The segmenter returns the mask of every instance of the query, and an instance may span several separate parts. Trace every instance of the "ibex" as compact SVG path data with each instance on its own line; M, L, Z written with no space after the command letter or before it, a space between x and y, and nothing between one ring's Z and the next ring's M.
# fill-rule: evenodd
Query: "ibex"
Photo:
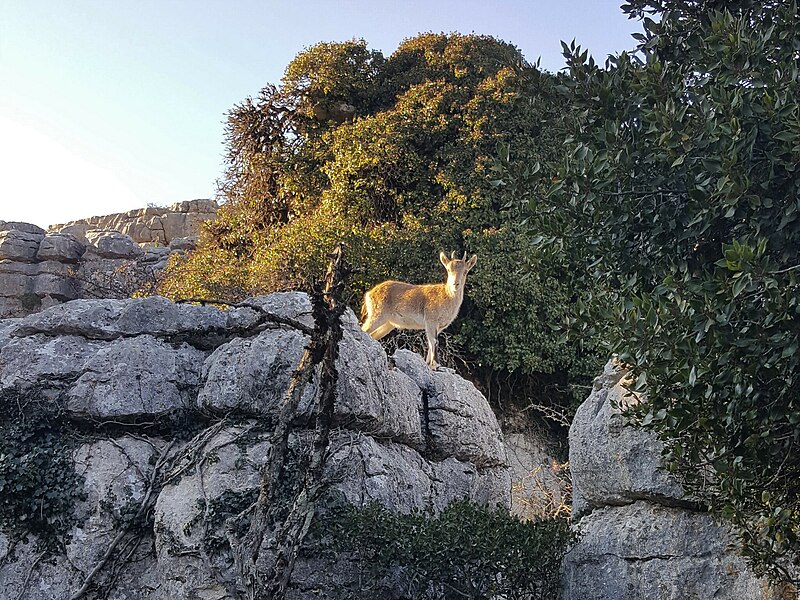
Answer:
M396 281L386 281L377 285L365 293L361 317L367 316L361 328L377 341L395 329L425 330L428 348L427 363L432 370L438 368L435 358L439 335L456 317L462 303L467 273L476 265L477 255L473 255L468 261L466 252L462 259L455 258L455 251L448 260L445 252L440 252L440 261L447 271L446 283L417 285Z

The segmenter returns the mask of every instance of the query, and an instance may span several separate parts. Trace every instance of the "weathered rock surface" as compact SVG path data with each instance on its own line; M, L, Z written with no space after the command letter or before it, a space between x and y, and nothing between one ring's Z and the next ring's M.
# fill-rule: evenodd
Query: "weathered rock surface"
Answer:
M477 400L483 397L471 383L444 370L431 371L418 354L405 350L398 350L392 358L398 369L410 377L423 393L423 403L427 406L425 432L431 447L443 456L452 456L456 458L473 460L480 466L508 465L508 461L501 431L494 414L487 403Z
M697 508L687 499L678 482L660 467L661 445L652 434L626 425L620 408L641 398L627 392L621 383L624 373L612 360L595 382L593 391L577 412L570 431L570 465L573 483L573 516L583 537L563 560L564 600L650 600L723 599L774 600L785 598L784 593L755 576L735 550L728 528Z
M84 365L83 372L70 388L67 394L67 409L73 413L98 418L131 417L142 415L160 415L188 408L193 404L200 386L200 366L207 353L186 344L172 345L148 335L140 335L135 337L118 339L99 347L93 357Z
M678 482L661 468L661 444L649 432L627 425L620 409L628 403L639 402L637 397L628 395L620 383L623 373L610 362L606 366L603 374L595 380L593 392L577 411L569 434L573 489L573 516L579 518L596 507L631 504L635 500L644 499L669 505L685 501L684 494Z
M258 493L261 469L270 448L270 426L308 336L287 325L254 328L263 314L249 307L221 311L212 307L173 304L161 297L132 300L75 300L23 318L0 320L0 410L13 411L19 398L34 398L57 409L85 432L73 454L77 473L82 476L86 499L75 508L78 520L64 554L39 562L34 542L18 544L10 555L10 532L0 532L0 596L36 600L69 598L80 587L148 493L156 494L151 525L136 538L127 535L121 544L131 563L108 565L97 576L103 586L117 573L109 598L124 599L228 598L234 577L225 521L251 503ZM338 363L337 406L326 471L336 497L357 505L378 502L394 511L439 510L455 499L467 498L485 504L509 506L510 479L501 433L485 399L468 383L449 371L431 373L420 357L400 352L390 363L381 346L361 331L353 314L346 313ZM293 583L294 597L332 597L331 586L343 576L335 569L318 569L313 557L300 560ZM310 303L304 294L288 293L250 299L251 306L310 324ZM190 445L186 433L172 430L167 417L193 414L213 424ZM160 486L152 487L155 465L166 450L180 457ZM311 432L304 429L305 415L296 415L300 428L289 443L298 449L308 444ZM90 433L97 423L111 423L97 434Z
M600 508L582 523L583 536L565 564L565 598L580 598L632 600L637 599L742 599L781 598L777 590L772 590L766 582L755 577L742 558L729 550L730 539L726 528L715 523L707 514L680 508L673 508L641 500L628 505Z
M75 236L67 233L49 233L43 238L39 246L36 258L42 261L51 260L63 263L77 263L83 255L86 249L85 245L80 242Z
M0 221L0 318L22 317L66 301L81 298L127 298L140 288L155 285L173 253L184 253L193 249L202 223L216 217L217 203L211 200L195 200L176 204L168 208L150 208L78 221L68 224L51 226L49 233L33 224Z
M121 259L134 259L143 254L143 250L139 246L131 237L127 235L114 230L91 230L87 232L86 237L90 245L90 250L100 258Z
M40 242L41 242L45 234L37 233L32 233L14 229L0 232L0 259L8 260L26 263L35 261Z
M214 200L201 199L176 203L168 207L151 207L73 221L67 223L49 226L51 232L68 232L79 238L88 237L87 233L91 230L107 230L116 231L129 236L138 244L158 244L164 246L170 246L173 240L184 238L195 238L199 233L200 225L205 221L215 219L219 205ZM188 242L177 242L185 246Z
M203 368L204 385L198 396L197 401L200 408L224 411L233 409L254 415L262 414L269 415L276 413L280 402L288 388L291 374L299 362L304 350L305 338L300 332L280 329L265 331L252 338L237 338L216 349Z
M0 220L0 232L11 231L20 231L33 234L45 235L45 230L33 224L21 222L9 222Z

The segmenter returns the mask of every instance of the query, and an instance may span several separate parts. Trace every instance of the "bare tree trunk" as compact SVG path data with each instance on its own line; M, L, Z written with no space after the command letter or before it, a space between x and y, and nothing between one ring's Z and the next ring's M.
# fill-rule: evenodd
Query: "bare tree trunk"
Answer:
M341 244L334 252L323 282L314 285L311 295L314 329L299 365L293 374L287 394L282 403L267 460L263 468L259 496L252 513L249 528L240 541L236 539L234 523L229 523L229 536L242 590L248 600L279 600L284 598L296 559L314 517L317 501L325 490L324 472L335 405L337 374L335 365L342 336L341 317L347 307L341 300L345 279L351 268L343 258ZM303 461L305 467L297 476L286 471L290 453L289 443L297 410L307 386L311 381L320 364L320 379L314 414L315 427L310 457ZM260 552L267 532L273 533L271 558L264 567L259 567Z

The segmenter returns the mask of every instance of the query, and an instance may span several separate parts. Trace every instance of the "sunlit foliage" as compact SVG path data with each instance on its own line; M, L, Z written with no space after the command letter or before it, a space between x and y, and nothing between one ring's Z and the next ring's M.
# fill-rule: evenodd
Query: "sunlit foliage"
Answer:
M323 269L328 251L339 241L345 242L350 261L362 269L350 282L354 309L367 287L390 277L418 283L441 280L444 274L436 258L439 250L479 253L478 265L471 274L461 318L453 328L456 343L467 364L479 369L519 374L551 374L565 392L571 382L595 371L596 362L590 346L565 345L551 327L575 294L559 276L562 262L545 263L519 223L519 217L494 171L498 145L512 148L515 156L531 160L560 151L569 103L556 92L557 78L528 65L515 47L487 36L426 34L407 40L387 59L360 40L318 44L300 53L289 65L280 86L268 85L257 98L245 100L230 112L227 130L228 168L220 186L227 200L218 221L207 227L200 248L184 262L175 264L165 292L173 296L236 299L248 294L302 288Z

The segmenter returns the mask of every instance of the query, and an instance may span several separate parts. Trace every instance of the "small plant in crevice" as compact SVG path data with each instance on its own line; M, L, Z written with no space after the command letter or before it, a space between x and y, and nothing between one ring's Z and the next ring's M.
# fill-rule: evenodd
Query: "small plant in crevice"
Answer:
M548 600L558 596L561 559L575 539L567 520L562 518L523 522L504 509L482 507L466 499L450 503L441 513L433 515L421 513L396 514L377 504L371 504L363 508L345 506L333 509L322 519L315 532L315 539L335 557L349 556L356 565L358 589L339 590L344 598L369 598L390 587L408 599L447 600L453 598L480 599L500 596L509 600Z
M254 504L258 497L259 491L258 487L241 491L225 490L219 497L206 501L201 499L197 501L198 512L190 521L183 525L183 533L188 536L192 534L196 526L202 525L203 531L201 543L204 551L209 555L218 554L230 549L230 544L224 532L229 519L236 517Z
M51 412L36 410L27 415L20 411L0 419L0 530L8 534L14 543L33 534L42 550L53 551L62 547L68 540L68 532L77 522L75 507L85 496L82 477L76 472L72 455L75 441L62 417Z

